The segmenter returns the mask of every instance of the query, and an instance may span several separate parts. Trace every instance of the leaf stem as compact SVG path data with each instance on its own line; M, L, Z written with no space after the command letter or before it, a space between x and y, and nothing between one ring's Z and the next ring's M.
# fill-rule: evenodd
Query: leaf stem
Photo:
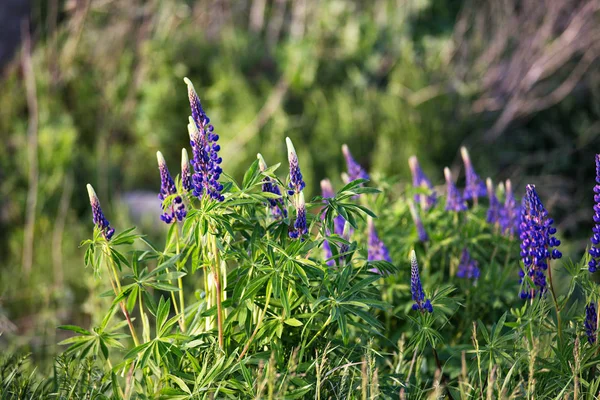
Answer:
M213 268L213 272L215 281L216 291L217 320L218 336L218 340L219 346L222 350L224 344L223 325L223 313L221 301L222 299L222 290L220 276L220 262L215 235L211 234L210 238L212 242L212 251L214 259Z
M255 328L252 334L248 340L244 348L239 357L238 361L242 360L243 356L245 355L248 350L258 331L262 323L262 321L266 313L271 297L272 288L271 284L268 284L267 288L265 305L260 315Z
M108 259L107 266L109 273L112 271L116 284L116 288L114 282L113 284L113 279L109 277L115 296L119 296L121 292L121 287L120 282L112 256L111 248L106 243L106 255ZM139 346L139 341L134 327L132 323L131 318L123 300L120 303L121 309L127 321L135 346Z
M548 275L550 287L550 289L555 307L556 309L557 321L557 325L559 340L562 344L562 326L561 322L560 309L554 287L553 283L552 274L552 270L550 261L548 259Z
M182 332L186 332L185 319L185 313L184 296L182 278L178 277L179 298L180 306L180 325ZM179 227L177 224L174 229L175 229L176 254L177 257L180 254L179 235ZM178 259L177 264L177 271L181 270L180 269L180 262ZM173 299L174 303L176 305L175 299ZM175 305L175 309L177 306Z

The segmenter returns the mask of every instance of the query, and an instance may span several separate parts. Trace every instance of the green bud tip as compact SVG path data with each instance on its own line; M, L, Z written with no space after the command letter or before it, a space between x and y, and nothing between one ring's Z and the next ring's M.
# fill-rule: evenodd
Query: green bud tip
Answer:
M166 162L161 152L159 151L157 151L156 155L159 166L166 165Z
M263 157L260 153L257 153L257 158L259 161L259 167L261 172L263 172L267 169L267 165Z
M88 193L90 201L92 204L96 202L98 202L98 198L94 189L91 184L87 184L86 186Z
M452 182L452 177L450 169L447 167L445 167L444 170L444 174L445 178L448 182Z
M290 159L294 157L298 158L297 157L294 145L289 137L286 137L286 143L288 154L288 158Z
M462 146L460 150L462 158L465 164L470 164L470 158L469 153L466 147Z

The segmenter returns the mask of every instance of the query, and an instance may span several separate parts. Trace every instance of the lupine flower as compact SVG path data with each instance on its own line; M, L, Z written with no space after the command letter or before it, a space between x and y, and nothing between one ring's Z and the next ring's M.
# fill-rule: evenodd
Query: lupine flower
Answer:
M158 197L162 202L161 206L163 213L160 218L166 223L168 224L175 221L182 221L185 217L187 213L183 201L182 197L178 195L175 183L170 174L163 156L159 150L157 153L157 157L161 180L161 188ZM176 195L173 199L170 205L166 204L166 199L172 195Z
M460 192L453 182L450 170L446 167L444 171L447 187L447 196L445 210L448 211L454 211L458 212L467 210L467 205L462 196Z
M506 179L505 189L506 188L504 205L501 209L500 222L501 229L503 233L511 236L518 232L520 221L520 206L516 200L513 193L511 181Z
M187 151L184 147L182 150L181 169L181 173L182 187L186 192L192 189L191 178L190 165Z
M288 157L290 172L290 178L288 194L291 196L301 193L305 186L299 164L297 155L293 144L289 137L286 138L286 142L288 153Z
M597 337L597 316L596 307L594 302L590 302L586 307L586 316L584 324L585 330L588 340L589 344L595 344Z
M188 128L190 139L190 143L192 147L194 172L192 176L193 195L200 198L206 195L215 200L219 201L223 201L224 197L221 193L223 185L218 182L222 169L220 165L223 159L217 155L221 147L217 144L219 137L214 131L214 127L210 124L210 120L204 111L201 105L200 100L191 81L187 78L183 78L188 88L188 93L192 114Z
M114 234L115 230L111 228L109 222L105 217L101 208L99 200L93 188L90 184L87 184L87 189L92 209L93 217L93 222L102 233L106 240L110 240Z
M304 195L302 191L300 191L298 197L297 211L296 219L294 223L293 228L289 232L290 238L295 239L301 238L308 233L307 224L306 213L306 209Z
M429 299L425 299L425 294L422 287L421 280L419 274L419 269L416 257L414 250L412 250L410 255L411 263L411 290L412 298L415 302L412 307L413 310L418 310L422 312L428 311L429 313L433 312L433 307Z
M534 286L524 279L524 274L523 270L520 271L521 283L524 283L524 288L521 293L521 298L525 299L534 297L538 292L540 296L546 291L546 279L545 272L548 267L548 263L550 259L559 259L562 255L556 247L560 246L560 241L553 236L556 232L556 228L552 227L553 219L549 218L548 214L536 192L534 185L529 184L526 188L526 194L523 200L523 207L521 213L520 236L521 242L521 254L526 272L533 282Z
M411 215L417 229L417 230L419 241L424 242L428 241L429 239L427 232L425 230L423 223L413 202L409 202L409 207Z
M269 208L272 216L276 219L287 217L287 211L284 207L283 199L281 197L276 199L268 199ZM269 177L263 178L262 191L266 193L272 193L281 196L281 192L279 187L276 182ZM259 161L259 165L260 171L264 172L267 168L267 165L264 159L260 153L258 153L257 157Z
M596 272L600 263L600 222L600 154L596 154L595 158L596 170L596 184L593 189L594 193L594 204L593 208L594 212L593 218L595 226L592 229L593 234L590 239L592 243L589 253L592 257L588 265L590 274Z
M424 173L419 165L418 160L416 156L411 156L409 159L409 166L411 171L413 182L413 187L420 187L429 189L431 194L428 195L424 194L418 194L414 196L415 202L419 203L423 209L427 210L435 205L437 201L437 195L430 180Z
M378 236L373 221L370 216L368 219L368 261L386 261L391 263L391 260L388 249Z
M359 179L369 179L369 176L365 170L356 162L352 156L348 147L345 143L342 147L342 151L347 165L349 181L353 181Z
M478 197L485 197L487 192L485 183L482 181L476 173L470 159L469 153L465 147L461 147L461 154L465 167L466 183L463 196L465 200L473 199L475 202Z
M462 252L461 257L456 276L459 278L464 278L468 279L477 280L480 275L480 271L477 262L471 258L470 254L465 247Z
M501 216L502 211L502 207L495 193L491 178L487 178L486 183L489 201L489 207L487 213L486 219L488 223L493 224L499 223Z

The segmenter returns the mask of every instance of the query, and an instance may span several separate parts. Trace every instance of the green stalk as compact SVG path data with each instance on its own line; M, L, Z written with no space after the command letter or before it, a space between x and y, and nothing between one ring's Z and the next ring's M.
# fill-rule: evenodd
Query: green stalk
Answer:
M260 315L254 330L252 334L240 355L238 360L241 360L248 350L262 323L263 318L266 314L271 297L272 288L270 283L267 288L265 305Z
M212 235L211 234L210 238L212 242L212 250L214 259L213 268L213 272L215 281L216 291L217 321L219 347L223 349L224 342L223 329L223 313L221 301L222 299L222 290L220 276L220 261L216 241L216 236Z
M561 322L560 309L558 303L557 298L554 287L552 277L552 270L551 265L549 259L548 260L548 273L550 288L554 304L556 309L557 319L557 325L559 340L562 344L562 326Z
M121 293L121 287L120 282L111 252L110 248L107 243L106 248L106 255L108 259L107 266L110 274L111 269L116 283L116 287L111 278L109 277L112 286L116 297ZM131 320L129 313L127 309L124 301L120 301L120 305L123 313L127 321L135 346L139 346L139 342L137 337L136 332Z
M178 279L179 296L180 306L181 315L180 313L180 325L182 332L186 332L185 319L185 315L184 296L182 279L180 276ZM175 232L176 252L176 256L180 255L179 236L179 227L175 225ZM177 262L177 271L181 270L179 269L179 259ZM174 303L175 305L175 298Z

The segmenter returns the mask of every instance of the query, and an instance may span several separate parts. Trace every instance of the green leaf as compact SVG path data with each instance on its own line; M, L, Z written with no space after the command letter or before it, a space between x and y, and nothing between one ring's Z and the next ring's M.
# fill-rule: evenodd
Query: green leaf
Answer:
M82 328L78 326L72 325L61 325L57 327L59 328L58 329L71 331L84 335L91 335L93 334L89 331Z
M285 320L284 319L284 323L291 326L296 327L302 326L303 324L303 323L295 318L289 318Z

